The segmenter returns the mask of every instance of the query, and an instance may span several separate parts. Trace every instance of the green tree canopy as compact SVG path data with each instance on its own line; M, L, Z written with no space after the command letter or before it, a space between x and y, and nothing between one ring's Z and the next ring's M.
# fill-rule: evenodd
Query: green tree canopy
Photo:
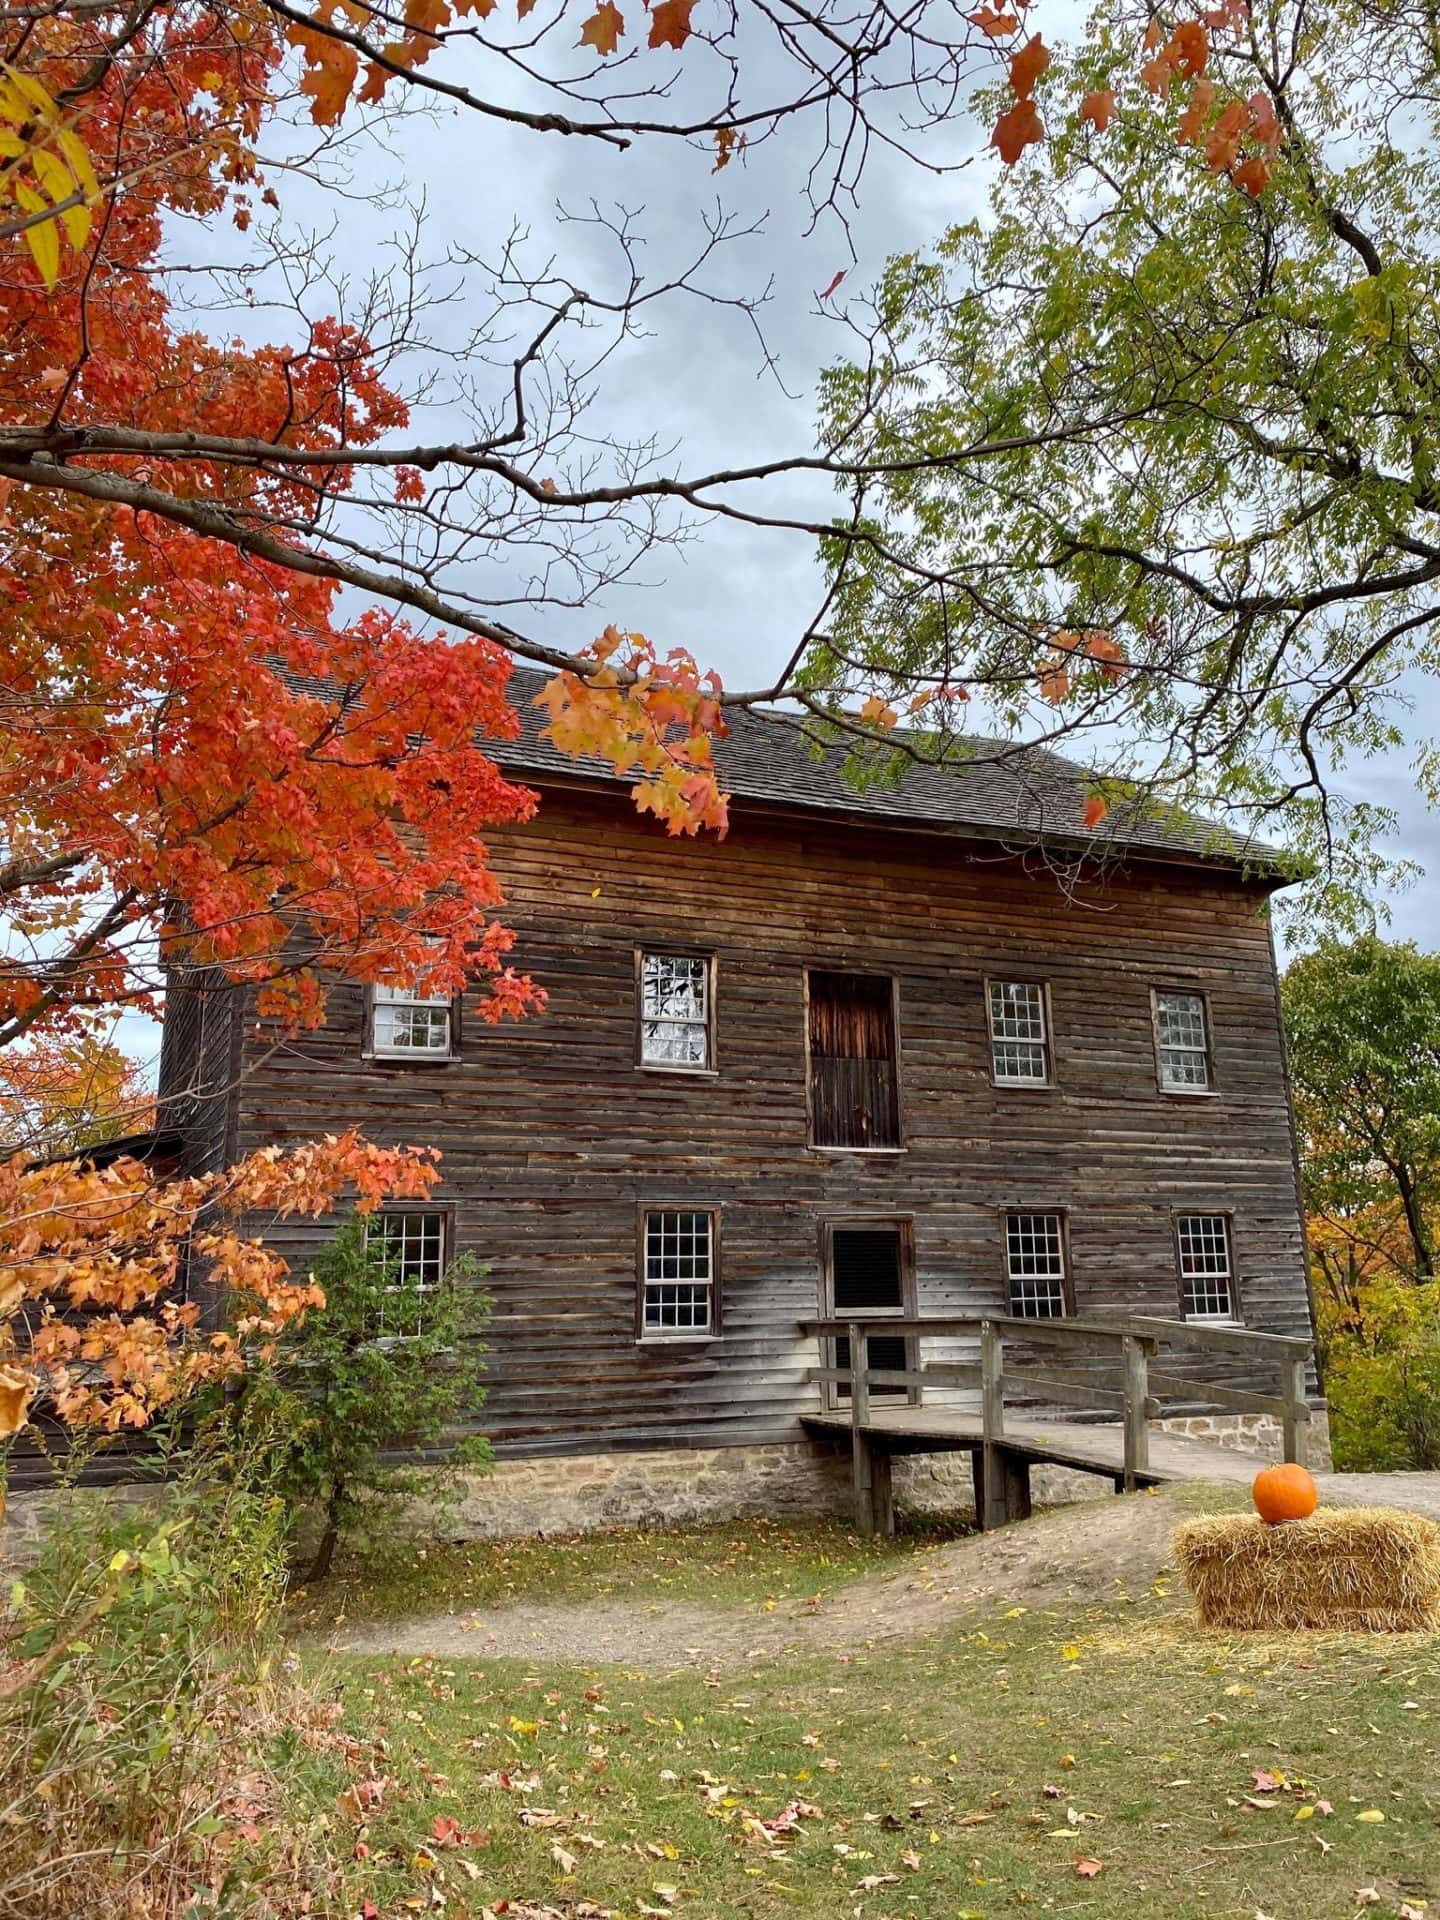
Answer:
M1440 1269L1440 955L1368 935L1347 945L1330 941L1290 964L1281 988L1308 1206L1341 1243L1351 1233L1382 1258L1386 1268L1412 1281L1432 1282ZM1324 1240L1316 1238L1319 1257L1324 1258Z
M1142 79L1147 8L1106 8L1035 89L1050 138L1001 179L989 220L952 227L931 256L891 260L857 355L828 374L823 432L856 422L848 448L869 470L850 487L847 510L874 530L869 555L837 539L828 630L805 664L812 687L830 689L879 671L897 707L1084 743L1114 788L1283 821L1292 843L1363 888L1377 816L1338 799L1333 777L1343 761L1402 741L1401 678L1440 666L1440 43L1432 7L1350 0L1260 0L1211 33L1201 96L1183 69ZM1275 127L1269 182L1254 196L1227 171L1228 127ZM1433 798L1440 786L1435 744L1414 740L1417 779ZM1115 111L1096 111L1093 95L1112 88Z

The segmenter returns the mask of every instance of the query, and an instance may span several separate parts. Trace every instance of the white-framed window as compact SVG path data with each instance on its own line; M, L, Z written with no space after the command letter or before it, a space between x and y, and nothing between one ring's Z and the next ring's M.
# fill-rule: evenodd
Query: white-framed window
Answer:
M411 989L376 985L371 989L371 1050L376 1056L404 1058L449 1056L453 1048L453 1003L449 994L423 995Z
M1212 1084L1207 1008L1204 996L1198 993L1157 989L1154 995L1155 1029L1161 1090L1183 1092L1208 1091Z
M1227 1215L1215 1213L1178 1214L1175 1222L1183 1311L1186 1319L1228 1321L1235 1319L1231 1232Z
M440 1285L445 1265L445 1215L439 1211L406 1210L374 1213L367 1218L365 1238L367 1246L378 1245L395 1265L400 1279L426 1291Z
M642 1257L643 1267L640 1330L642 1337L693 1337L711 1334L715 1328L715 1218L709 1211L656 1209L644 1212Z
M706 1070L713 1067L712 1024L712 962L707 956L645 950L640 957L640 1024L639 1057L642 1064L684 1070Z
M988 984L988 1008L994 1080L1003 1085L1043 1085L1050 1081L1050 1040L1045 988L1042 983L991 980Z
M1066 1287L1065 1248L1062 1216L1055 1212L1013 1212L1006 1215L1007 1266L1010 1314L1024 1318L1045 1319L1063 1317L1066 1311Z
M446 1223L444 1213L427 1209L372 1213L365 1222L365 1243L368 1248L378 1246L395 1268L396 1278L386 1291L398 1291L401 1283L408 1284L422 1294L435 1290L442 1282L446 1264ZM402 1324L397 1330L393 1324L395 1315L380 1314L380 1328L399 1337L419 1333L424 1315L419 1303L413 1316L401 1316Z

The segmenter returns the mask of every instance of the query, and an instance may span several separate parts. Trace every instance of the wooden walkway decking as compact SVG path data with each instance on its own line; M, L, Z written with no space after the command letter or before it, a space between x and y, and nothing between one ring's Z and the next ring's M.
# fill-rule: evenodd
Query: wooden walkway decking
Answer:
M825 1390L843 1389L849 1403L804 1416L803 1425L816 1436L851 1440L857 1524L865 1531L894 1531L891 1461L896 1454L965 1451L973 1457L977 1517L982 1529L1029 1514L1031 1467L1044 1462L1103 1476L1120 1492L1178 1481L1249 1481L1258 1466L1255 1457L1197 1438L1151 1429L1150 1419L1161 1410L1151 1387L1231 1410L1269 1414L1281 1422L1286 1460L1303 1460L1309 1411L1304 1392L1309 1341L1233 1328L1142 1318L1037 1322L998 1317L981 1320L833 1320L804 1323L803 1332L848 1343L848 1365L813 1368L810 1377ZM1162 1346L1247 1354L1278 1366L1281 1392L1263 1394L1152 1371L1150 1363ZM1004 1340L1009 1335L1030 1347L1047 1342L1089 1349L1110 1347L1120 1364L1118 1385L1108 1386L1080 1371L1046 1373L1005 1367ZM903 1370L876 1370L867 1365L867 1339L877 1331L912 1342L915 1364ZM923 1339L979 1335L980 1361L921 1365ZM1006 1387L1031 1401L1048 1399L1094 1412L1119 1412L1121 1419L1079 1419L1005 1407ZM924 1404L926 1385L980 1387L980 1406ZM882 1389L905 1392L907 1400L876 1399Z

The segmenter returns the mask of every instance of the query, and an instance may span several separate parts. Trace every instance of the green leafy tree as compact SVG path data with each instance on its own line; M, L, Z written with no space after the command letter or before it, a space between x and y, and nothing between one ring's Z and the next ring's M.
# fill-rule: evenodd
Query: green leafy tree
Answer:
M1348 944L1329 941L1290 964L1282 988L1290 1067L1308 1205L1338 1239L1349 1238L1403 1278L1418 1283L1434 1282L1440 1262L1440 955L1368 935Z
M246 1373L238 1417L277 1435L276 1481L297 1525L319 1528L306 1580L324 1579L341 1539L361 1546L404 1525L417 1512L439 1515L460 1496L464 1473L485 1469L493 1459L487 1440L473 1433L456 1436L457 1425L472 1420L484 1402L482 1335L490 1304L480 1285L484 1274L470 1255L454 1260L438 1285L426 1286L355 1219L343 1226L316 1261L312 1275L325 1294L325 1307L282 1335L269 1360Z
M1366 0L1257 0L1159 58L1170 14L1139 6L1106 7L1080 47L1055 56L1034 92L1049 138L999 181L991 219L952 227L932 254L892 259L856 356L828 374L822 431L856 462L829 554L835 593L803 673L825 701L842 685L888 685L892 712L923 711L943 753L949 724L1075 740L1101 768L1092 823L1117 795L1280 819L1298 850L1336 864L1350 907L1374 873L1372 813L1346 808L1332 784L1340 762L1394 745L1405 730L1396 682L1440 667L1440 45L1431 8L1375 7ZM1440 789L1435 743L1416 740L1415 776L1432 799ZM844 535L857 522L871 529L868 554Z
M1440 956L1370 935L1348 944L1327 942L1292 963L1281 984L1307 1212L1317 1323L1336 1463L1356 1470L1440 1466L1440 1286L1435 1285L1440 1234Z

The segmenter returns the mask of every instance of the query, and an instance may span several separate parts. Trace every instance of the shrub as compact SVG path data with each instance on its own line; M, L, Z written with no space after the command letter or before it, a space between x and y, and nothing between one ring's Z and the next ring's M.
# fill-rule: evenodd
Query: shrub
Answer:
M298 1528L310 1527L317 1537L306 1579L319 1581L328 1572L339 1540L363 1552L409 1535L426 1519L433 1525L461 1496L464 1472L484 1469L493 1457L484 1438L454 1433L484 1405L482 1332L490 1306L481 1286L484 1271L467 1255L453 1262L438 1286L425 1287L353 1219L332 1238L313 1268L327 1305L283 1332L268 1360L251 1365L240 1390L240 1418L276 1435L275 1479Z
M212 1432L191 1456L173 1459L177 1480L143 1502L118 1505L98 1494L66 1492L63 1523L52 1527L32 1568L13 1585L0 1639L0 1904L0 1915L48 1920L178 1920L178 1915L268 1915L329 1872L323 1856L306 1861L293 1836L271 1826L286 1797L271 1761L284 1730L307 1726L323 1739L330 1710L284 1674L275 1620L284 1585L284 1513L262 1445L235 1456L229 1437Z
M1435 1470L1440 1467L1440 1286L1417 1286L1401 1277L1380 1275L1369 1279L1352 1305L1341 1311L1322 1293L1318 1299L1325 1389L1330 1408L1332 1447L1336 1468L1351 1471Z

